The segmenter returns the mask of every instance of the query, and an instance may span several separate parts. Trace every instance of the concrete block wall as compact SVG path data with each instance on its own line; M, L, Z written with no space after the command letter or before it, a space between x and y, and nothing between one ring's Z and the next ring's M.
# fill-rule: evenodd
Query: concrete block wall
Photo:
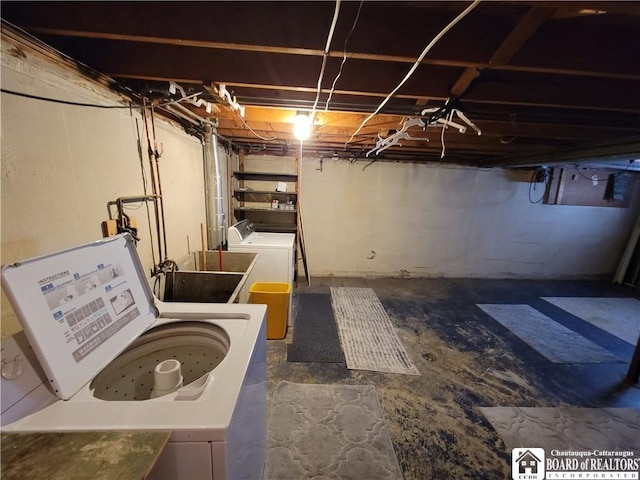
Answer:
M368 163L325 160L321 171L318 158L305 157L302 162L301 180L301 203L309 269L312 275L362 276L516 278L568 279L577 278L611 278L617 267L640 207L640 190L636 188L629 209L535 204L530 202L528 176L504 169L482 169L433 165L379 162L362 169ZM282 171L292 159L247 156L245 161L248 170L257 165L262 171ZM542 193L539 184L532 194L534 201Z
M529 183L504 169L487 170L414 164L376 163L363 170L364 162L356 163L325 161L322 172L317 169L318 160L305 159L302 171L302 207L310 269L313 274L473 277L492 278L581 278L613 275L635 219L640 202L637 188L630 209L533 204L529 201ZM534 199L541 193L538 186Z
M2 164L1 199L1 262L5 264L101 239L101 222L107 219L107 203L119 197L144 195L143 169L149 195L151 188L144 123L139 111L126 109L111 110L65 105L18 97L3 93L1 115ZM190 240L192 250L200 249L200 224L205 222L203 173L203 151L199 140L175 126L156 117L156 137L162 152L160 164L167 230L168 256L177 260L186 255ZM69 101L116 105L120 99L109 90L22 45L15 45L3 37L2 48L2 85L4 89ZM136 217L141 240L137 248L147 272L153 267L152 238L156 263L158 259L154 217L151 209L152 232L150 234L145 204L131 204L125 212ZM20 327L3 292L1 329L3 337L15 333ZM142 140L141 155L138 150L138 136Z

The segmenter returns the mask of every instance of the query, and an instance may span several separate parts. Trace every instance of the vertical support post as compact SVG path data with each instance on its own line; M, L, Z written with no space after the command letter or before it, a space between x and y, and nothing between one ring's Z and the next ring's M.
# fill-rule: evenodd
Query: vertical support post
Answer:
M299 198L296 206L297 212L296 211L297 225L297 243L299 246L305 272L305 277L307 281L308 285L310 285L310 275L307 263L306 251L306 247L303 226L302 212ZM299 190L301 183L301 164L303 157L303 143L301 139L300 144L300 148L296 155L296 160L298 171L298 176L296 186ZM296 257L296 265L297 263L297 255Z

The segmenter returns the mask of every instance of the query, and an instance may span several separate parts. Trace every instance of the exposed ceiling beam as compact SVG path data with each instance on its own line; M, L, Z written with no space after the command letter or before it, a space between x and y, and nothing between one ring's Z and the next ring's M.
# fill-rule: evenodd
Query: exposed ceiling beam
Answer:
M121 34L53 28L34 28L24 27L30 32L40 34L82 38L119 41L198 48L277 54L322 57L324 54L323 50L315 49L219 42L195 40L183 38L173 38L137 35L133 34ZM537 73L636 80L640 80L640 75L558 68L554 68L520 65L508 65L504 62L491 61L488 63L459 60L425 58L421 64L472 69L490 69ZM413 64L416 57L401 56L356 52L347 52L347 59ZM335 58L343 58L344 52L340 51L330 51L327 56ZM545 10L545 7L532 7L532 10ZM506 45L505 50L510 46Z
M489 137L480 137L470 134L459 134L455 132L446 132L446 144L477 150L499 152L514 152L519 151L523 148L517 144L505 145L500 143L498 139ZM270 138L275 137L290 140L294 139L292 129L290 124L283 128L277 125L269 125L252 122L250 125L252 130L262 136ZM315 140L332 141L344 144L350 139L350 134L346 133L342 127L330 127L315 130L312 136ZM441 148L440 139L440 130L423 132L413 137L423 141L401 141L402 147L417 146L427 148ZM224 135L231 135L235 138L243 136L251 137L250 131L240 122L219 122L218 131ZM369 135L369 141L373 147L378 137L374 135Z
M483 137L505 137L506 141L524 137L572 140L590 140L594 138L604 138L627 137L638 131L634 126L620 127L593 125L548 124L516 120L511 121L489 120L476 119L475 123L483 130ZM246 110L245 119L252 127L263 128L267 124L276 129L290 130L296 110L249 106ZM362 122L367 115L344 112L329 111L327 112L318 112L316 130L321 131L328 128L345 130L345 134L355 130ZM382 114L376 116L375 120L366 125L364 130L374 133L381 129L399 129L405 116ZM215 115L221 121L232 121L239 125L241 123L236 114L225 108ZM420 129L415 128L411 131L419 133Z
M569 140L591 140L595 138L605 138L626 137L633 134L638 130L632 127L624 128L595 125L579 125L541 123L514 121L515 122L491 120L476 120L475 123L482 129L483 135L492 136L490 135L505 137L519 137L550 138Z
M386 137L401 127L406 116L417 116L425 106L442 106L452 91L466 92L461 101L468 116L482 131L482 135L445 130L446 162L488 166L536 165L567 157L575 163L589 154L592 161L636 152L633 147L620 148L632 134L639 144L640 98L634 94L640 81L639 66L630 60L639 48L634 36L636 16L615 14L582 14L579 9L592 7L585 3L521 1L485 3L465 23L438 45L402 89L345 149L344 143L414 62L417 47L461 8L457 2L372 2L365 5L357 30L351 32L350 12L355 18L357 3L344 6L345 15L337 26L334 49L329 55L321 99L327 99L330 82L340 69L343 42L350 37L346 63L327 113L319 110L313 136L304 147L361 157L375 145L378 135ZM216 120L219 133L234 145L277 152L300 144L292 137L291 118L296 111L310 108L316 93L317 72L321 65L323 40L333 7L328 2L229 2L198 5L196 18L190 9L176 9L164 3L127 2L117 9L99 1L94 8L90 2L49 3L11 2L4 14L31 34L36 34L59 52L65 67L83 73L85 64L103 73L105 85L115 89L117 84L159 103L169 97L169 81L177 81L189 93L204 91L201 97L221 107L214 115L188 105L198 117ZM403 141L372 160L438 161L442 147L439 128L413 128L410 135L418 141ZM247 111L243 121L209 88L222 82ZM166 112L161 110L192 133L199 127ZM2 48L2 54L30 56L32 50ZM404 13L392 24L387 21L390 10ZM271 143L255 136L251 129L263 137L279 137ZM598 140L599 144L586 150L579 146ZM262 25L279 26L264 31Z
M531 7L514 29L495 52L491 58L489 63L493 65L501 65L506 64L547 19L553 12L553 8L543 5Z
M541 2L535 0L531 3L542 3L556 8L552 18L562 18L578 16L587 16L599 11L609 13L614 13L631 16L640 16L640 4L637 2L630 2L626 1L618 2L613 2L609 0L601 1L574 2L560 1L547 1ZM584 11L587 9L593 10L592 12Z
M520 96L516 91L511 95L514 99L487 98L465 97L464 103L474 103L486 105L508 105L522 107L538 107L564 109L575 109L601 111L638 113L638 109L634 106L627 103L616 105L612 103L601 106L583 104L579 102L562 104L550 101L535 101L517 100ZM315 89L308 87L235 82L218 79L216 83L224 84L230 87L285 91L308 93L315 93ZM135 73L127 73L109 72L108 76L115 78L167 82L174 81L181 83L196 83L196 78L171 78L166 76L146 75ZM334 90L334 99L342 95L346 96L380 98L385 97L388 93L380 92L367 92L355 90ZM278 100L274 100L275 104L269 106L277 106L283 108L303 108L299 102L293 103L284 98ZM420 95L398 94L393 98L415 100L413 110L418 110L415 105L424 97ZM426 98L437 101L446 101L445 97L431 96ZM505 96L507 91L516 87L505 86L499 89ZM361 109L360 111L373 111L373 107ZM244 102L252 102L249 95ZM322 93L328 93L329 89L322 89ZM412 113L407 110L406 114ZM240 93L236 92L239 98Z
M518 6L523 5L544 5L552 7L556 10L553 15L553 18L564 18L568 16L590 16L589 12L580 12L586 8L598 11L604 11L607 13L615 13L630 16L640 16L640 3L632 1L614 1L610 0L588 1L547 0L506 0L504 3Z
M595 160L603 161L624 160L630 161L640 158L640 137L636 136L625 141L611 142L580 147L555 149L537 153L511 156L495 159L484 160L479 162L479 167L526 167L544 165L552 165L566 163L584 163Z
M461 75L456 81L452 87L450 93L451 97L457 98L467 91L468 88L479 75L482 69L475 67L467 67Z
M525 15L493 54L490 59L489 64L493 67L500 65L505 65L513 56L535 32L553 12L554 9L546 6L534 6L529 9ZM451 94L454 97L459 97L464 93L479 74L479 68L467 68L452 87Z
M463 103L476 103L486 105L500 105L526 107L536 107L560 109L569 109L588 110L610 112L619 112L638 113L638 109L633 106L624 107L624 106L613 107L589 105L583 104L560 104L553 102L521 101L514 100L484 99L479 99L465 98Z
M229 82L219 81L218 84L224 84L228 87L260 89L269 90L285 91L309 93L315 94L317 92L317 88L292 86L272 85L249 83ZM361 96L379 98L383 98L387 96L387 93L366 91L333 89L333 95L340 95ZM399 94L394 96L394 98L405 99L416 99L416 95L409 95ZM443 97L431 96L433 97L421 97L422 99L443 101L447 99ZM321 93L329 94L330 89L328 88L322 88Z

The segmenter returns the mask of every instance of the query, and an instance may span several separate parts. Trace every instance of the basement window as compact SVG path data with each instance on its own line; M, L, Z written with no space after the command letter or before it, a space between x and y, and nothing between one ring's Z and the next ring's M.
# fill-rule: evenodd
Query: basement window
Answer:
M608 169L591 169L575 167L553 169L546 204L566 205L610 207L624 208L628 206L637 183L637 177L634 173Z

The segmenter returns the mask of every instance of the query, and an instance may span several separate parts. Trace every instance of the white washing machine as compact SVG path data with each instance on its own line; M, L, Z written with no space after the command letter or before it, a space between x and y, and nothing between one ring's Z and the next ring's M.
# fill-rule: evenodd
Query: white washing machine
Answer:
M250 286L256 282L271 282L288 283L291 287L290 293L288 326L291 326L293 285L294 279L295 253L294 245L295 241L295 234L289 233L256 232L254 224L248 220L242 220L229 228L228 241L228 251L258 253L258 257L255 265L240 294L240 302L244 303L248 302Z
M266 443L266 358L265 307L260 305L184 303L163 303L154 298L130 235L126 234L68 250L6 266L2 270L3 287L24 329L21 333L2 341L2 432L121 430L170 430L173 434L150 475L150 479L194 480L262 478Z

